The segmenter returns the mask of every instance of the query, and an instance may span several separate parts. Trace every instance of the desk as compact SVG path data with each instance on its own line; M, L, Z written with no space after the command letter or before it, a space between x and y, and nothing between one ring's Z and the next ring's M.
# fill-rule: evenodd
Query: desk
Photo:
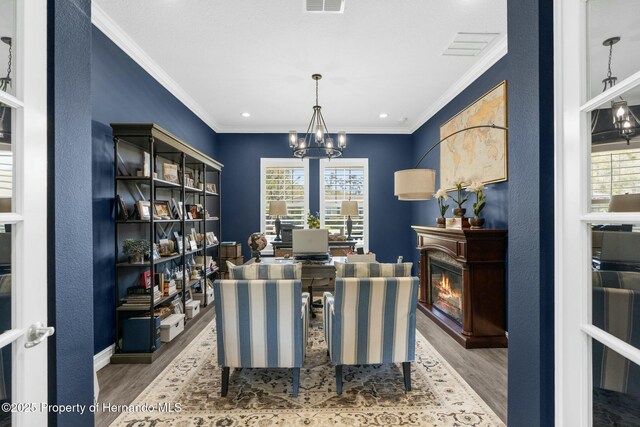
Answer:
M338 257L345 256L348 251L355 252L355 246L360 242L355 240L351 240L349 241L330 241L328 242L331 255L340 256ZM277 256L283 256L287 254L291 255L292 251L292 241L273 241L271 243L274 250L274 254Z
M302 274L303 286L307 284L307 289L313 300L313 289L315 281L325 281L326 283L316 286L322 290L333 290L336 273L334 262L342 262L346 263L346 257L332 257L330 261L326 263L302 263ZM260 259L262 264L292 264L296 261L292 258L265 257ZM312 317L317 317L312 309L313 303L310 308ZM250 259L246 264L250 264L254 263L254 259Z

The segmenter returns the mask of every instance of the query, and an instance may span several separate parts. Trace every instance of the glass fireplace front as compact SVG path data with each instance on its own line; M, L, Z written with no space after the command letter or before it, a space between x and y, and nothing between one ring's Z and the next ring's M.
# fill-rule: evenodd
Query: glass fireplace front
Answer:
M462 312L462 273L461 268L434 260L432 257L429 261L430 276L429 283L430 297L430 301L432 305L450 317L458 323L462 324L463 317Z

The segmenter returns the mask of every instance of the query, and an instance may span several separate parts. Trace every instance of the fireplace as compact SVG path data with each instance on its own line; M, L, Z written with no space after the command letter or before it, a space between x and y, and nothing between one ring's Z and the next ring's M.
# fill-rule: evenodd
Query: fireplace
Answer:
M418 238L418 248L420 252L420 288L417 307L465 348L494 347L506 347L508 343L505 333L505 283L504 260L506 245L506 230L477 229L447 229L432 227L413 226Z
M429 298L433 307L441 311L461 326L463 321L462 304L463 289L462 284L462 269L458 266L453 265L438 261L433 257L429 257Z

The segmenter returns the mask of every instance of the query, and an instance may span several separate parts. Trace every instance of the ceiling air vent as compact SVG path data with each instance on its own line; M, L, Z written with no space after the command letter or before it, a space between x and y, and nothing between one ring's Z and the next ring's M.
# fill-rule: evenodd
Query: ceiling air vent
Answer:
M304 4L305 12L314 13L343 13L345 0L303 0Z
M446 56L475 56L481 53L500 33L481 33L459 32L455 37L451 44L444 50L443 55Z

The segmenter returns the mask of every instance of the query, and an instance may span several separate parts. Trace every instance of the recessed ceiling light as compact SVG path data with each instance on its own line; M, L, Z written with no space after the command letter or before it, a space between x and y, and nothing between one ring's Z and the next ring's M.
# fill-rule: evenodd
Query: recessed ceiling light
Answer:
M379 116L381 118L387 118L388 116L388 114L386 113L380 113Z
M248 112L244 112L240 114L243 115L241 116L247 118L251 116L252 115Z

